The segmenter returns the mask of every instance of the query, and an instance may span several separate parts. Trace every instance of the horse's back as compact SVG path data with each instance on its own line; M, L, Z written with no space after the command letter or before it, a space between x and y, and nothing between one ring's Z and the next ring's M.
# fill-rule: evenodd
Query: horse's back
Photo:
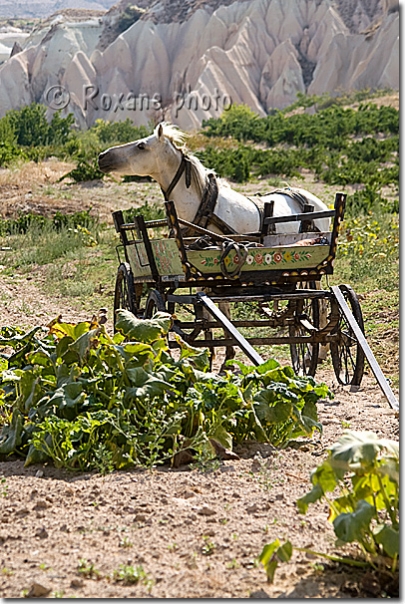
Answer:
M324 211L329 208L317 197L311 193L301 188L290 189L275 191L260 197L260 203L264 209L265 202L274 201L273 216L277 217L303 213L303 204L307 203L314 206L314 211ZM277 232L293 233L299 231L300 222L287 222L285 223L278 223L276 227ZM328 218L314 220L316 226L322 232L330 231L330 219Z

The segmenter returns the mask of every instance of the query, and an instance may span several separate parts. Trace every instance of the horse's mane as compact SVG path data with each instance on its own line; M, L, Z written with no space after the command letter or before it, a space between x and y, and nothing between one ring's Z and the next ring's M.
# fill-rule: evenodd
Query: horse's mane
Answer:
M205 168L197 157L188 151L185 146L185 141L187 134L179 130L179 129L176 125L166 122L162 122L160 124L163 128L163 134L172 144L176 149L181 151L186 156L190 163L191 169L191 176L192 182L196 187L201 197L208 181L208 174L213 173L213 171ZM160 126L156 126L155 133L157 136L157 128Z
M172 144L179 148L184 146L186 137L186 133L181 132L177 126L173 124L166 122L161 122L155 129L154 133L157 137L157 131L160 125L162 127L164 136L170 140Z

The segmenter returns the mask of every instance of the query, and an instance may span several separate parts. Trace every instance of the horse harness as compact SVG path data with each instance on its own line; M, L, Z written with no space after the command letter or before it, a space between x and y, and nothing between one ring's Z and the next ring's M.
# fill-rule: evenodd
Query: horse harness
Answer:
M209 173L207 182L203 192L199 207L192 223L207 229L209 224L213 224L219 228L223 234L236 234L236 231L214 213L218 197L218 186L217 179L214 173ZM178 169L166 192L161 188L166 202L168 201L173 191L184 172L185 178L186 187L189 188L191 184L191 160L182 152L182 158ZM279 193L288 196L298 203L302 212L307 201L306 199L298 190L287 187L284 189L277 189L269 193L263 194L267 196L272 194ZM262 224L264 213L264 204L259 201L262 196L260 193L257 199L248 197L256 206L260 215L260 223ZM182 229L183 237L191 236L194 232L191 227L186 227Z

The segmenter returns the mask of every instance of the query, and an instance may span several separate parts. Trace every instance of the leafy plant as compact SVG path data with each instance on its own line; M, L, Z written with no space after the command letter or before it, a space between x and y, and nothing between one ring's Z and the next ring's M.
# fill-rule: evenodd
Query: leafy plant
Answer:
M81 558L78 563L77 570L78 573L83 576L87 578L98 578L100 575L100 573L96 568L93 563L89 562L87 559Z
M247 181L251 176L266 177L273 175L300 177L300 169L308 169L314 172L319 179L329 184L345 186L349 184L360 186L354 195L353 206L347 208L353 215L383 206L386 211L398 212L398 204L390 202L384 187L389 186L396 194L399 184L399 113L397 109L387 106L378 106L370 101L361 103L357 109L340 106L348 98L334 99L323 97L299 95L297 102L283 110L272 110L267 117L260 117L244 105L234 105L218 118L211 118L203 123L205 137L227 137L228 141L233 139L239 142L238 148L220 149L216 146L210 145L196 153L206 165L216 170L219 175L241 182ZM269 149L265 149L242 145L247 141L268 145ZM299 106L305 109L314 106L317 110L312 113L291 111Z
M212 555L215 551L217 546L216 545L210 538L210 537L205 535L203 538L204 543L201 548L201 553L206 556L208 556Z
M396 290L398 286L399 236L399 220L397 215L385 215L370 212L367 216L353 218L349 217L345 218L341 234L338 241L338 260L347 261L350 268L348 278L353 282L364 282L365 278L374 278L379 286L389 290ZM384 263L385 271L381 273L381 263Z
M133 222L135 216L141 214L145 221L154 220L165 218L165 211L161 204L157 203L150 203L146 200L143 205L136 208L130 208L123 211L124 222Z
M38 214L30 213L20 213L17 218L11 219L0 219L0 235L4 236L6 235L25 234L34 229L36 238L42 232L46 230L53 230L60 232L65 229L74 229L78 227L89 229L94 229L98 224L98 219L90 215L90 210L84 210L70 214L64 214L59 211L56 212L53 217L49 217Z
M2 497L7 497L8 495L8 487L7 482L5 477L4 476L0 478L1 492Z
M94 133L103 146L109 145L110 146L117 144L130 142L150 135L152 129L144 126L135 126L130 118L123 121L109 122L101 119L97 119L94 125L90 128L90 132Z
M293 548L292 544L288 541L282 545L278 539L265 546L258 558L265 568L269 581L272 582L279 562L287 562L291 557L293 549L321 556L331 560L363 567L370 565L375 569L384 568L396 572L399 552L399 443L379 437L375 433L347 431L331 448L327 459L311 473L312 490L296 501L300 513L305 514L309 505L321 501L326 502L329 508L329 521L333 524L337 546L344 546L350 543L357 546L361 559L341 558L302 548Z
M64 144L68 139L74 120L74 116L70 113L64 118L62 118L59 111L55 112L49 124L46 117L46 107L37 103L33 103L18 110L10 110L6 114L0 121L5 125L0 127L3 131L6 127L12 131L16 142L19 145L27 147L57 144Z
M293 438L310 435L321 427L317 420L316 401L331 394L325 384L316 384L313 378L296 377L290 367L281 367L277 361L271 359L256 369L239 363L241 375L216 376L208 372L208 351L190 347L179 339L180 357L178 361L169 356L166 337L171 324L170 314L158 313L150 320L138 320L129 311L120 310L116 326L119 331L112 338L98 323L69 324L53 321L46 336L41 328L36 328L25 334L8 330L0 341L0 345L14 349L4 362L0 376L0 416L3 426L0 435L0 455L6 457L13 453L24 456L26 465L52 459L57 466L81 470L94 469L103 472L135 465L148 466L169 461L181 450L190 449L197 457L216 456L211 438L230 450L233 444L251 438L283 447Z
M99 170L96 160L90 162L85 159L81 158L78 162L76 167L64 175L59 179L59 182L67 178L72 178L75 182L79 182L96 180L100 180L104 178L105 174Z
M113 579L117 582L122 582L127 585L134 584L141 582L146 585L150 585L151 581L149 577L141 565L134 567L130 565L121 564L118 569L114 570Z

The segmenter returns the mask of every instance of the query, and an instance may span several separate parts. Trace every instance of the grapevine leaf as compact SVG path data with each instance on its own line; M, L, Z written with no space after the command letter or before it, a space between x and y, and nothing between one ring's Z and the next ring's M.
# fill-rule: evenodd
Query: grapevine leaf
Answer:
M330 463L337 469L344 471L361 467L365 469L375 465L378 455L381 450L386 449L390 452L399 451L392 442L386 439L381 439L375 434L371 432L364 432L346 431L339 441L333 445L330 451Z

